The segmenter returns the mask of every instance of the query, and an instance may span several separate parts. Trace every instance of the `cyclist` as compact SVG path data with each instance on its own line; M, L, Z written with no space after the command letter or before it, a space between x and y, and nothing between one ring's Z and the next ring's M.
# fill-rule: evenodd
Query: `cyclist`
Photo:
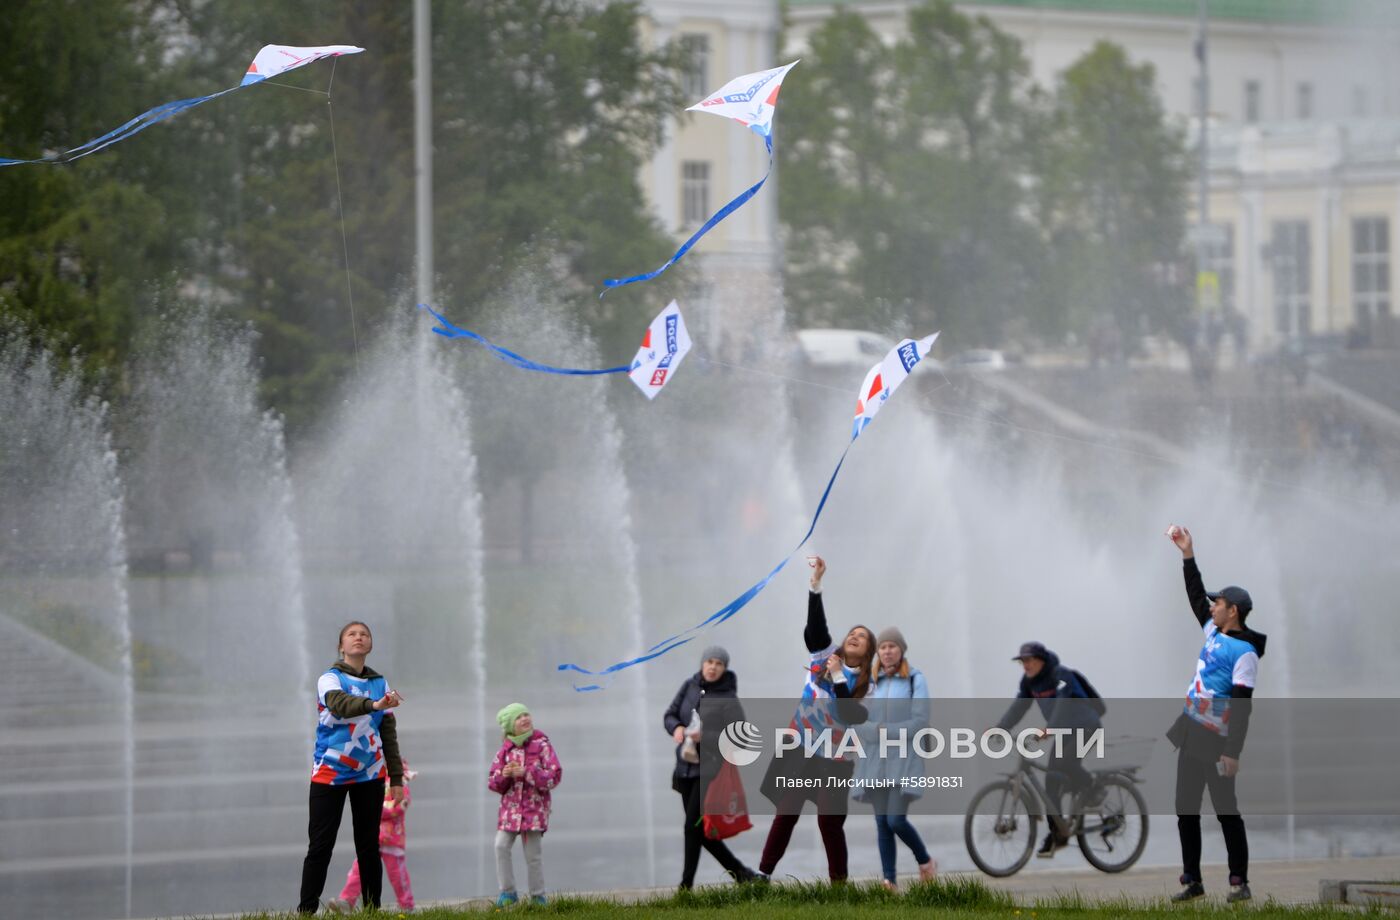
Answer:
M1190 605L1205 637L1183 711L1166 735L1178 751L1175 800L1183 862L1182 889L1172 900L1189 901L1205 896L1201 868L1201 800L1207 787L1225 839L1230 877L1229 903L1252 898L1248 883L1248 847L1245 826L1236 801L1235 780L1248 726L1259 661L1264 652L1267 637L1243 625L1252 608L1252 599L1245 589L1231 585L1211 594L1206 591L1195 560L1192 537L1185 527L1172 526L1167 533L1182 553L1185 584Z
M1041 642L1031 641L1021 645L1018 653L1012 660L1020 662L1024 671L1016 698L996 726L1008 731L1020 721L1034 699L1047 723L1040 733L1043 738L1049 729L1081 730L1088 734L1101 728L1100 711L1095 704L1065 703L1070 699L1097 699L1098 695L1082 674L1062 664L1058 656ZM1065 792L1080 796L1081 807L1092 807L1102 802L1103 790L1094 785L1092 777L1083 767L1072 745L1063 745L1057 753L1053 748L1048 759L1046 789L1053 811L1059 812ZM1041 858L1050 858L1068 843L1070 822L1060 813L1047 816L1049 831L1036 855Z

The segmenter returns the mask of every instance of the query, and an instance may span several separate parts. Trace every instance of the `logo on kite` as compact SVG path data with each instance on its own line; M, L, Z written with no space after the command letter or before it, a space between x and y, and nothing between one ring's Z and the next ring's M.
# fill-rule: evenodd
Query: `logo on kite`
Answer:
M910 372L920 359L916 343L911 341L906 344L899 347L898 352L901 362L906 372Z

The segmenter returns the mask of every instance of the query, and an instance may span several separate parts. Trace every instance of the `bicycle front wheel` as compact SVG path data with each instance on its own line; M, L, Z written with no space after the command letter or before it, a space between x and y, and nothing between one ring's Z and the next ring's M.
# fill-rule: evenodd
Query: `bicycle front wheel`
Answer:
M966 814L964 830L965 842L970 856L979 869L994 877L1009 877L1025 866L1033 852L1039 816L1029 792L1023 786L1017 795L1012 782L1002 781L987 786L976 793Z
M1142 855L1147 841L1149 818L1144 799L1134 783L1120 776L1111 776L1101 781L1106 793L1103 803L1090 810L1083 816L1077 838L1079 847L1088 862L1099 870L1110 873L1122 872L1134 864Z

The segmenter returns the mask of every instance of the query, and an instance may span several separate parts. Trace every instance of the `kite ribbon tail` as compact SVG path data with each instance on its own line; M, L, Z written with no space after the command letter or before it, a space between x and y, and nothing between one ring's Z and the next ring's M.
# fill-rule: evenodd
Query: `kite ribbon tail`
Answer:
M851 446L848 443L827 483L807 531L799 544L766 575L733 600L699 623L654 645L635 658L616 663L600 671L593 671L571 663L557 665L557 671L571 672L590 677L605 677L657 658L693 640L701 632L727 620L736 614L761 592L811 538ZM605 689L605 685L595 684L573 687L578 692L589 692Z
M10 165L51 162L68 162L97 152L111 145L128 138L153 125L169 119L182 112L239 88L233 87L213 94L168 102L155 107L135 117L112 131L69 150L39 158L26 160L0 158L0 167Z
M771 173L773 161L772 141L770 137L764 137L769 156L768 167L761 179L727 204L712 216L660 267L650 272L619 279L610 279L604 280L605 291L599 297L606 293L606 289L616 288L655 278L681 259L707 232L757 194Z
M499 359L520 369L548 373L583 376L622 373L630 372L630 365L599 369L564 368L538 363L497 345L479 334L455 325L426 304L418 304L419 308L427 311L440 324L431 330L435 333L449 339L460 338L476 342L486 348Z

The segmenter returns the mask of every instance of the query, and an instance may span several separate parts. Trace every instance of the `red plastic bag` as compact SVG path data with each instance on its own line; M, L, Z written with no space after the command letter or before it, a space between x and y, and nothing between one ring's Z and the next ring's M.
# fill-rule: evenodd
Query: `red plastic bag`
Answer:
M708 786L703 805L703 832L706 839L720 840L729 838L753 827L748 815L746 798L738 768L726 761L722 765L718 773Z

